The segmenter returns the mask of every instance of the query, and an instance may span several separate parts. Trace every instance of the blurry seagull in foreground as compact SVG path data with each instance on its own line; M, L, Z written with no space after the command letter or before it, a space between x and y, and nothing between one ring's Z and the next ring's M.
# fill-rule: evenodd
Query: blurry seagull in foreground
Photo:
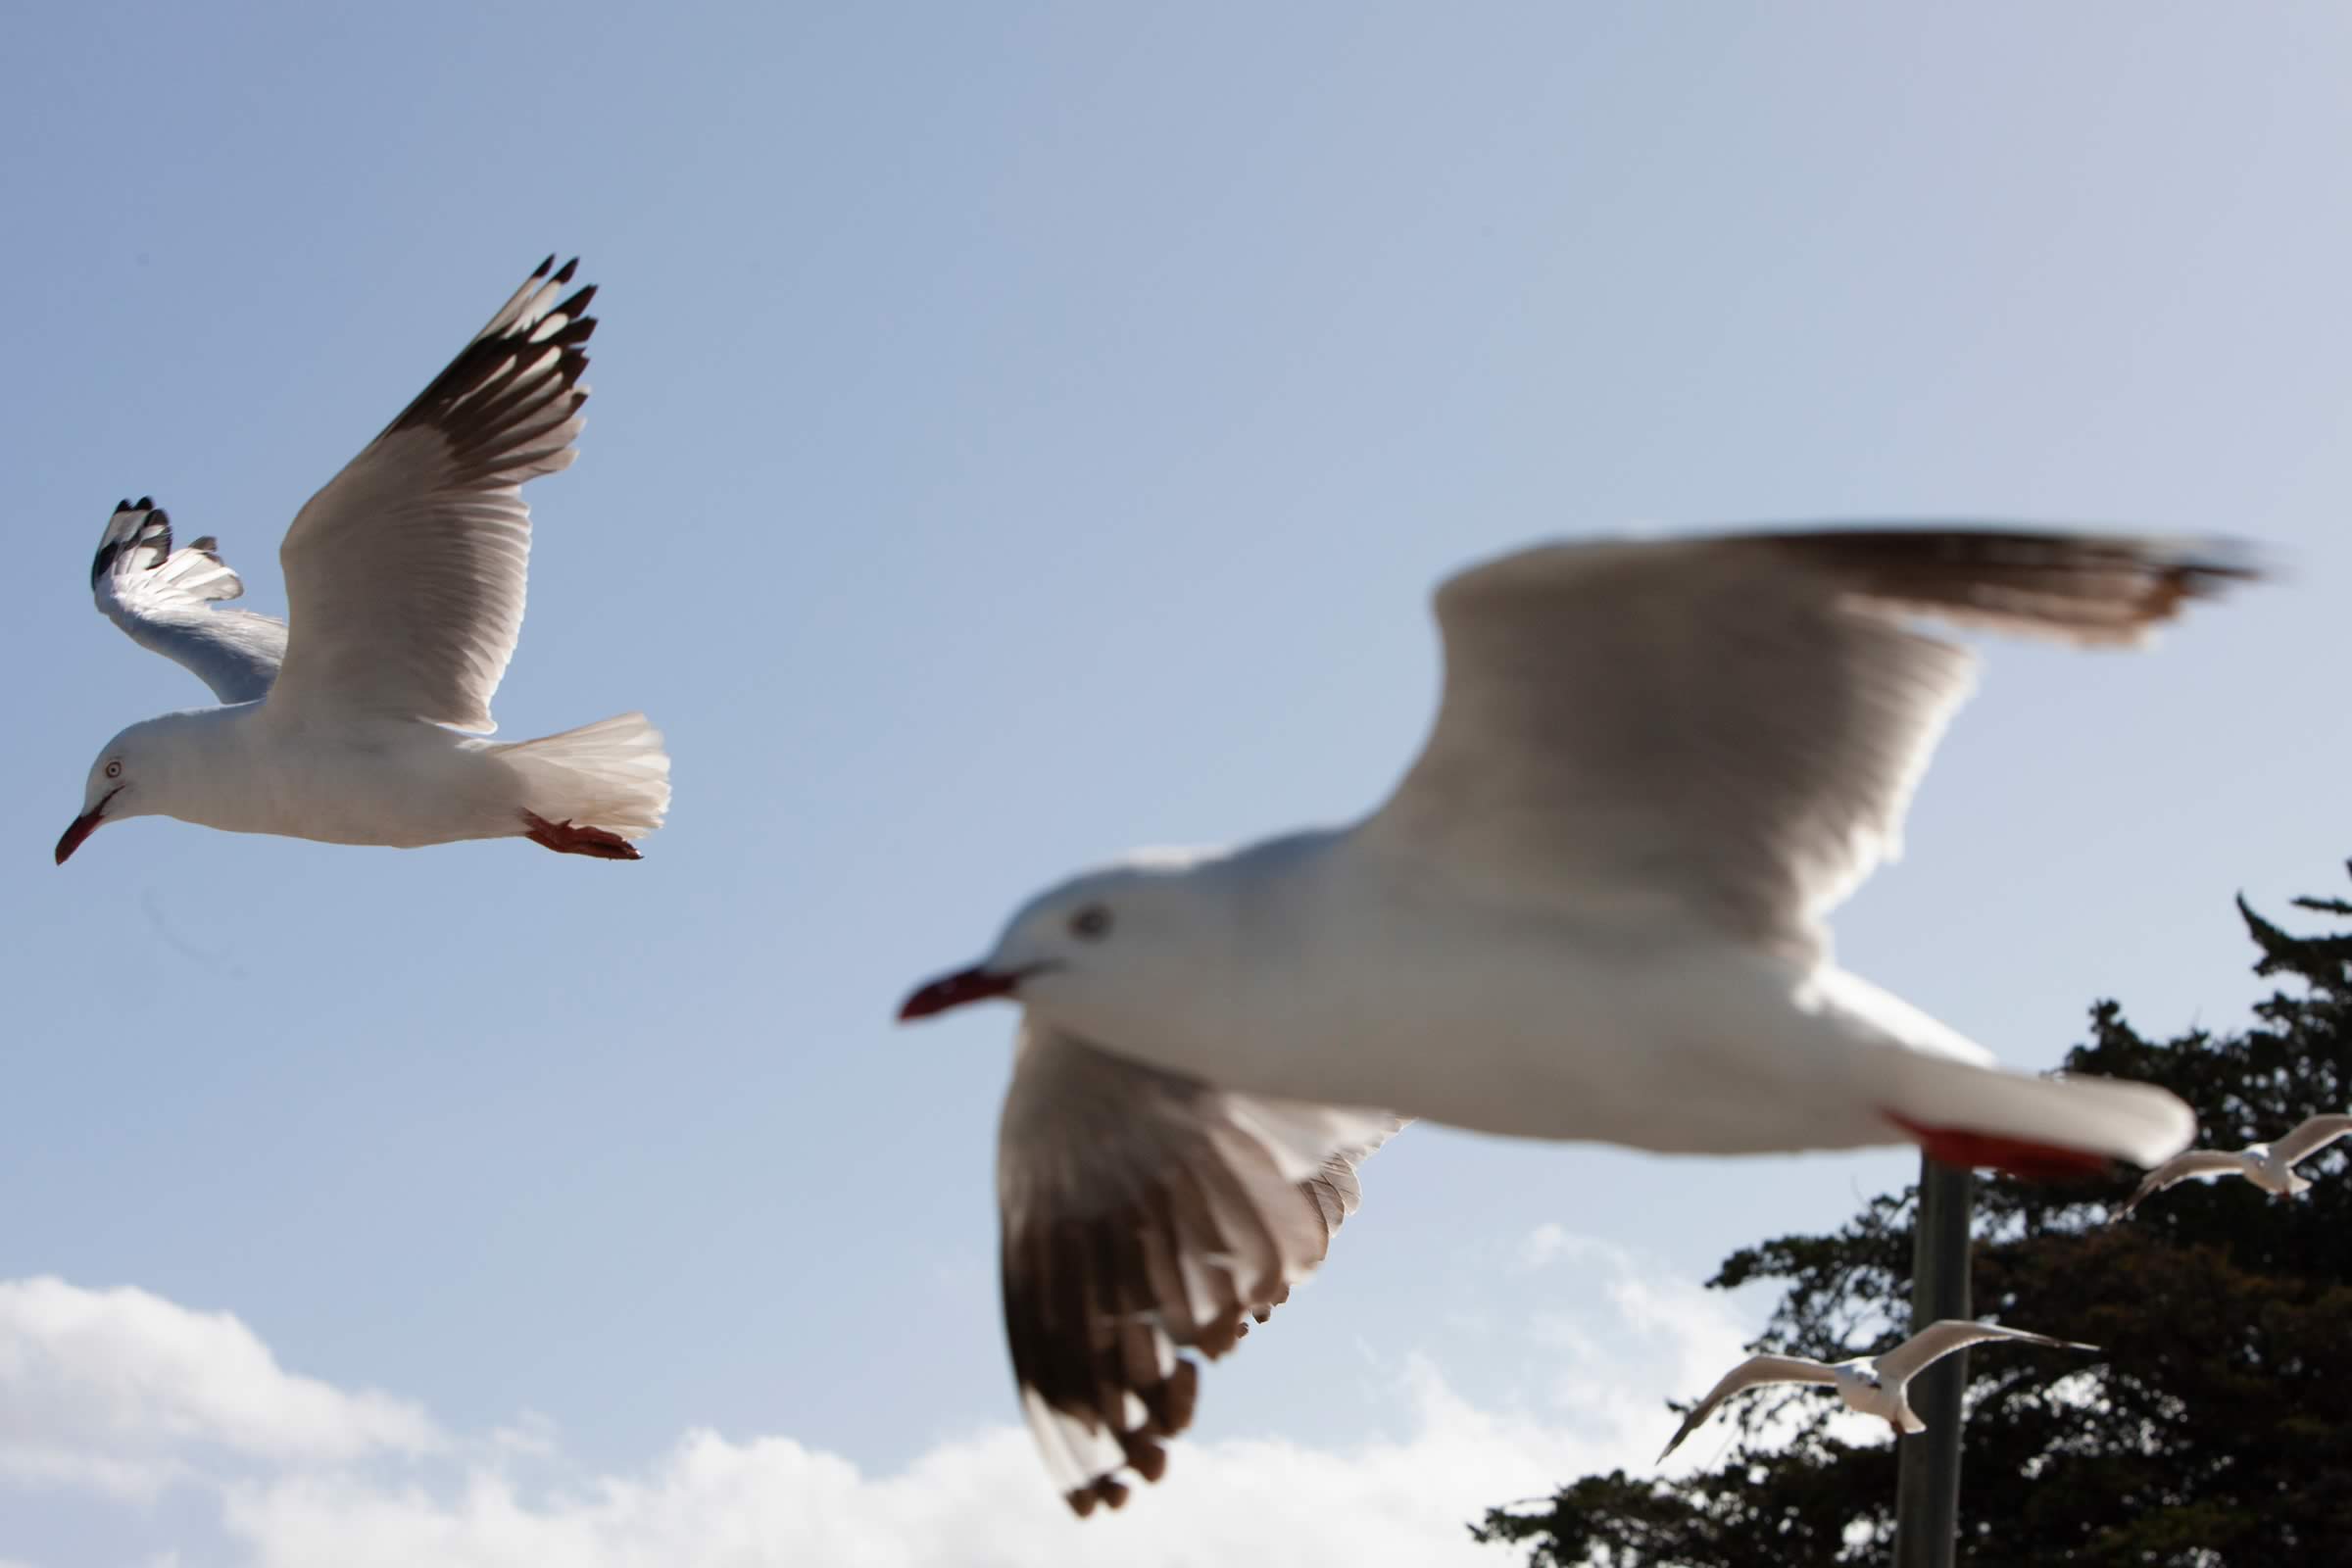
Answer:
M1197 1375L1183 1348L1213 1354L1322 1259L1333 1225L1353 1207L1356 1164L1407 1116L1495 1133L1711 1155L1916 1143L1942 1161L2052 1176L2167 1159L2194 1137L2189 1107L2155 1086L2010 1073L1978 1045L1833 963L1823 916L1894 851L1902 813L1938 734L1973 683L1974 656L1908 624L1920 615L2087 645L2134 645L2184 606L2252 573L2174 541L1936 526L1562 544L1527 550L1455 575L1436 595L1446 664L1440 710L1421 755L1385 804L1353 826L1291 833L1234 851L1142 857L1063 882L1021 906L982 961L916 989L905 1019L1004 997L1025 1009L998 1144L1004 1306L1017 1387L1055 1484L1079 1513L1125 1497L1121 1469L1154 1480L1193 1410Z

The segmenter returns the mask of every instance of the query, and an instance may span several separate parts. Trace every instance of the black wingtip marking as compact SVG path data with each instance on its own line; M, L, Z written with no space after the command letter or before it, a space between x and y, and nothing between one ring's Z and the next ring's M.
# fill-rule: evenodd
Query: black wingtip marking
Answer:
M120 516L125 513L144 512L150 514L122 538L108 538L98 549L93 559L90 581L93 590L112 568L124 550L147 545L160 545L159 567L172 551L171 523L168 513L154 505L153 497L142 496L135 504L126 500L119 503L113 515Z
M555 262L555 253L550 253L537 267L531 274L532 278L545 278L553 269Z
M1129 1488L1106 1475L1064 1494L1065 1500L1079 1519L1088 1518L1099 1503L1116 1511L1127 1501Z
M437 427L456 444L461 470L473 464L534 463L562 452L568 438L539 451L532 444L570 418L587 395L579 380L589 362L580 347L594 330L594 318L576 314L594 297L595 285L587 285L554 308L534 308L552 271L557 286L568 281L579 263L575 257L558 272L551 254L489 327L459 353L386 428L386 432L423 424ZM520 375L520 369L547 368L550 351L554 354L553 374Z

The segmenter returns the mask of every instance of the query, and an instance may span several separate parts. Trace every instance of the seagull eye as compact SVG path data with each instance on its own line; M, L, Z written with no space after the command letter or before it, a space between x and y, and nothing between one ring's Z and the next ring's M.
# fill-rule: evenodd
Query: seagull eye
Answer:
M120 759L108 760L104 770L106 778L115 779L121 776L122 769L122 764Z
M1112 915L1106 906L1097 904L1087 906L1073 913L1068 922L1068 928L1072 936L1085 941L1096 941L1107 934L1112 924Z

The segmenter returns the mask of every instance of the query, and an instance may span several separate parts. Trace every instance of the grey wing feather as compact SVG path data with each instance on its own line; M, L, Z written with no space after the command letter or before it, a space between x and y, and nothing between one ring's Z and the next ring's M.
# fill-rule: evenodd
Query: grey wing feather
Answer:
M517 642L524 609L531 518L520 486L570 466L581 426L593 284L564 297L577 262L554 270L552 255L402 414L304 506L279 551L295 631L277 700L425 719L475 732L495 728L489 706Z
M1968 1346L1992 1341L2012 1341L2047 1347L2091 1351L2099 1347L2062 1340L2040 1334L1974 1320L1943 1319L1920 1331L1898 1346L1873 1359L1883 1379L1904 1383L1932 1362Z
M1760 1353L1753 1355L1725 1375L1689 1413L1657 1458L1661 1463L1726 1400L1749 1389L1770 1384L1835 1385L1835 1376L1826 1364L1808 1359Z
M1973 684L1973 656L1904 625L1911 613L2084 643L2124 643L2247 572L2146 540L1935 527L1752 534L1647 542L1613 541L1538 547L1463 572L1442 586L1435 602L1446 654L1441 710L1420 758L1365 829L1374 838L1522 897L1567 902L1595 887L1621 905L1626 888L1706 914L1740 935L1808 955L1821 951L1817 919L1897 849L1902 815L1938 735Z
M2186 1180L2206 1175L2245 1175L2245 1168L2241 1155L2230 1151L2186 1151L2151 1170L2131 1197L2119 1209L2115 1217L2119 1219L2126 1217L2147 1199L2159 1192Z
M1217 1357L1234 1347L1252 1313L1280 1299L1324 1258L1332 1232L1359 1199L1352 1165L1396 1125L1394 1118L1324 1115L1324 1108L1277 1106L1125 1060L1074 1038L1027 1024L1000 1130L1001 1282L1008 1347L1026 1418L1062 1496L1078 1514L1124 1501L1123 1468L1156 1481L1166 1468L1165 1441L1191 1424L1200 1371L1181 1349ZM1313 1126L1347 1127L1349 1135L1311 1149L1287 1140Z
M268 695L282 660L288 632L284 621L253 612L216 608L242 595L242 581L218 555L216 541L207 536L175 551L168 514L144 496L136 504L124 500L110 516L91 565L91 585L96 606L139 645L178 662L202 679L223 705L254 701Z
M2290 1166L2324 1149L2352 1132L2352 1114L2325 1113L2310 1117L2287 1135L2273 1145L2274 1154L2283 1163Z
M1361 1204L1361 1185L1355 1169L1392 1136L1408 1124L1408 1118L1382 1117L1376 1138L1330 1154L1316 1173L1300 1183L1300 1189L1312 1202L1325 1228L1326 1242ZM1274 1308L1288 1300L1290 1287L1286 1282L1272 1298L1251 1307L1251 1318L1259 1324L1268 1321ZM1245 1335L1250 1325L1245 1321L1240 1328Z

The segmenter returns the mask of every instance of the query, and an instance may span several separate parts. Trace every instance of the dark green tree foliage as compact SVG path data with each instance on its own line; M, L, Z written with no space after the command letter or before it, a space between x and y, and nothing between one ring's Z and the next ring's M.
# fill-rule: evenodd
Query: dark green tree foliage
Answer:
M2107 1224L2137 1173L2072 1188L1980 1181L1973 1261L1978 1313L2104 1347L2095 1360L2019 1353L1970 1355L1959 1560L1980 1566L2062 1563L2197 1568L2334 1568L2352 1561L2352 1184L2345 1141L2300 1167L2317 1185L2300 1199L2277 1200L2242 1180L2181 1184L2150 1200L2128 1221ZM1774 1568L1888 1560L1896 1469L1886 1443L1854 1447L1826 1434L1834 1397L1770 1390L1740 1407L1740 1436L1719 1470L1673 1483L1619 1471L1577 1480L1545 1502L1496 1507L1471 1532L1478 1541L1517 1547L1534 1568ZM2090 1039L2068 1055L2065 1070L2162 1083L2197 1109L2203 1146L2233 1148L2281 1135L2310 1114L2352 1106L2352 934L2293 936L2239 903L2263 973L2293 982L2257 1007L2257 1023L2243 1033L2148 1042L2107 1002L2092 1008ZM1778 1281L1785 1291L1758 1347L1832 1359L1868 1352L1897 1340L1909 1322L1911 1193L1876 1199L1836 1234L1778 1238L1727 1258L1712 1286ZM1785 1446L1758 1442L1767 1415L1805 1423ZM2302 909L2352 918L2352 903L2303 899Z

